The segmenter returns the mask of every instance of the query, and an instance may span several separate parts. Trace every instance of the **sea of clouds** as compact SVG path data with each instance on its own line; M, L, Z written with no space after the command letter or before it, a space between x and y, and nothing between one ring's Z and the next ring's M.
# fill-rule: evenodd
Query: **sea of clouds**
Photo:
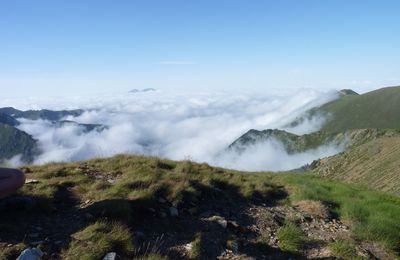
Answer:
M56 127L48 121L21 119L20 129L30 134L39 141L39 145L43 153L35 159L35 164L51 162L84 160L96 157L106 157L121 153L150 155L177 160L188 159L198 162L205 162L213 165L249 171L270 170L277 171L298 168L316 159L332 155L341 151L342 147L328 145L303 153L289 155L280 143L273 140L252 146L240 155L225 149L236 139L251 129L283 129L298 134L310 133L319 129L326 118L314 117L293 128L286 126L309 109L337 98L336 91L319 91L311 89L301 89L299 90L271 91L263 93L228 92L208 93L178 93L159 91L140 93L106 94L100 95L54 98L8 99L0 101L0 107L11 106L21 109L86 109L80 117L69 117L65 119L87 124L102 124L108 126L107 130L86 132L84 128L74 125L66 125L62 127Z

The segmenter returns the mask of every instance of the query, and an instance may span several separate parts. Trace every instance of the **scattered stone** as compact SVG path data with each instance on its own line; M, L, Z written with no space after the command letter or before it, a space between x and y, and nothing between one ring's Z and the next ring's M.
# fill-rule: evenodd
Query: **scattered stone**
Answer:
M228 221L228 226L232 227L237 229L238 228L241 226L235 221Z
M169 209L170 215L174 217L179 215L178 209L174 207L170 207Z
M186 251L191 252L192 248L193 248L193 244L191 243L186 244L184 246L185 250L188 250Z
M163 198L161 197L157 200L161 203L166 203L167 201Z
M216 222L217 223L222 227L225 228L227 228L228 224L228 221L222 217L220 216L213 216L207 219L207 220Z
M35 179L26 179L25 182L25 184L35 184L40 183L40 181Z
M21 171L25 174L33 173L32 172L32 170L31 169L27 167L23 167L22 169L21 167Z
M283 225L285 221L285 217L281 214L280 213L276 213L273 215L273 219L280 225Z
M113 179L112 179L108 179L107 182L111 184L113 184L117 181Z
M118 255L114 252L109 252L111 253L107 253L103 259L104 260L114 260L116 259L116 255Z

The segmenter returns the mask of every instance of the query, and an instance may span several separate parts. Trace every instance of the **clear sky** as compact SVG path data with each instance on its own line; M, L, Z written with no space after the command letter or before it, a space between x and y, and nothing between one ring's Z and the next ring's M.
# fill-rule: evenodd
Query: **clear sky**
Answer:
M342 1L302 0L115 0L0 0L0 88L2 96L76 94L98 91L123 91L135 88L182 89L259 89L299 87L369 89L389 85L400 84L400 1L376 0L348 0Z

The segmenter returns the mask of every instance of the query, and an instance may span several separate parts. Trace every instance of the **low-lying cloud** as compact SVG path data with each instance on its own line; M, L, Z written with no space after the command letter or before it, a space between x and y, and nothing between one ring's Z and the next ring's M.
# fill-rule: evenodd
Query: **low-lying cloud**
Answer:
M239 153L236 151L230 150L223 153L220 156L216 161L217 164L223 167L233 168L238 170L255 171L269 170L270 171L282 171L286 170L297 169L310 163L316 159L334 155L342 151L345 147L345 143L341 144L329 144L323 145L315 149L311 149L301 153L289 154L288 153L282 143L276 140L273 139L251 145L243 152Z
M99 157L106 157L121 153L152 155L178 160L189 159L199 162L205 162L215 165L244 170L286 170L299 167L315 159L338 152L337 147L321 147L303 154L288 155L280 144L273 141L257 145L240 156L224 152L228 145L250 129L261 129L278 128L300 134L316 131L323 123L323 118L307 120L294 128L287 128L288 124L307 110L336 98L336 92L324 92L308 89L291 92L259 93L255 94L243 93L168 93L160 91L134 94L92 96L57 99L29 99L28 103L21 100L9 100L1 102L0 106L13 106L20 109L69 109L80 108L88 110L80 116L65 118L84 124L102 124L109 127L105 130L88 132L78 125L67 125L56 127L51 122L40 120L28 120L22 119L19 128L30 134L37 140L43 153L36 158L35 162L39 164L56 161L73 161Z

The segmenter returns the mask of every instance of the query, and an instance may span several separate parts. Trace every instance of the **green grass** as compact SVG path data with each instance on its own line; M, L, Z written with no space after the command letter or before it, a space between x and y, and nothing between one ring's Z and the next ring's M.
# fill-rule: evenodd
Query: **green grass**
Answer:
M99 258L108 250L112 249L113 245L126 241L137 225L141 225L148 214L149 209L156 209L156 214L163 212L169 213L163 207L173 205L180 210L194 209L198 214L207 210L208 205L217 201L224 207L235 207L238 202L247 203L255 198L261 199L267 203L274 200L279 189L273 182L272 173L258 173L252 174L212 167L206 164L197 164L190 161L177 162L150 157L120 155L111 158L72 163L55 163L39 166L28 166L30 173L29 178L39 180L38 184L28 184L23 187L20 194L34 198L37 204L28 214L34 220L38 214L51 214L64 207L77 207L77 214L85 216L90 215L89 221L99 221L92 225L84 223L78 228L82 230L72 235L73 239L63 254L71 259L79 255L84 259L92 259ZM117 253L128 254L130 246L118 248ZM104 220L113 222L112 229L104 229ZM15 226L8 222L3 224L10 229ZM159 198L164 198L168 202L160 205ZM179 230L179 223L174 223L173 228ZM199 238L193 237L196 251L196 244ZM169 222L175 220L168 217L164 220ZM118 237L115 233L121 233L123 238ZM136 246L140 246L140 242L136 241ZM145 257L140 254L136 257ZM197 253L193 253L195 259Z
M281 177L284 183L291 187L291 199L295 201L307 199L314 200L319 200L331 205L332 211L337 214L343 219L351 222L353 235L356 239L370 241L376 241L380 243L388 249L398 253L400 249L400 222L397 220L400 215L400 198L378 192L367 190L353 186L308 175L286 174Z
M201 259L202 251L202 237L201 233L198 233L195 238L193 242L191 243L192 247L189 253L189 258L193 260L199 260Z
M383 128L400 129L400 87L389 87L373 91L359 96L353 95L345 96L339 99L329 103L315 110L319 112L331 114L331 119L324 125L323 130L334 132L342 132L351 129L374 128Z
M304 233L301 229L301 228L295 225L294 223L290 222L286 222L282 227L278 229L277 235L278 241L279 246L282 251L293 253L299 253L302 248L303 248L306 241L306 238Z
M372 189L393 193L400 196L400 169L399 165L400 151L400 138L396 131L380 131L383 133L372 131L366 132L366 136L378 134L379 137L368 142L352 147L344 152L336 155L325 160L313 170L317 174L342 181L364 185ZM380 135L387 135L385 136L379 136Z
M71 242L67 243L62 255L73 260L78 256L82 259L101 259L107 252L114 250L120 255L130 257L150 257L145 255L136 254L132 250L140 247L141 241L132 239L137 229L146 218L153 220L151 209L157 214L167 211L171 204L179 209L179 218L160 218L156 224L166 221L175 234L183 234L186 230L179 224L180 217L196 221L199 216L189 214L188 210L195 209L198 214L208 210L209 205L232 208L257 202L267 203L289 203L301 200L310 200L321 201L330 206L331 211L350 223L352 233L356 242L367 241L377 241L390 250L399 253L400 225L397 220L400 215L400 198L321 178L308 174L278 173L248 173L212 167L206 164L197 164L189 161L177 162L150 157L120 155L111 158L66 164L49 164L41 166L29 166L31 173L29 178L38 179L39 183L25 185L20 194L33 197L38 204L24 216L25 225L21 225L20 231L8 220L1 223L8 232L24 233L30 219L36 220L49 209L50 214L56 214L59 209L76 209L76 213L85 216L88 212L93 217L75 228L74 234L66 233L67 237L71 236ZM304 235L298 227L291 223L286 223L279 231L279 244L282 250L298 253L306 241ZM201 240L201 229L196 228L182 240L193 240L192 259L199 259L205 247ZM228 237L227 241L223 242L226 247L237 249L236 239ZM289 197L281 201L283 190L288 191ZM162 197L167 203L158 202ZM156 251L155 258L162 251Z
M128 255L132 254L133 250L134 250L131 235L129 231L129 228L119 223L96 222L73 235L72 234L73 240L68 249L65 251L64 256L67 259L80 259L89 260L102 259L107 253L115 251L119 252L119 254Z
M190 161L176 162L151 157L131 156L120 155L112 158L91 160L86 163L52 164L30 167L33 172L29 177L42 180L37 186L25 186L23 191L30 194L51 199L57 191L57 187L68 185L73 187L74 194L82 201L88 200L92 201L113 200L124 199L150 201L155 200L160 196L175 204L179 204L184 197L195 201L205 194L194 184L197 183L214 189L227 187L226 200L235 199L229 196L229 191L235 187L240 195L246 198L261 194L267 197L276 191L276 186L268 180L270 173L246 174L231 170L211 167L206 164L196 164ZM128 205L117 205L114 211L120 211L122 215L129 211ZM112 179L116 182L111 185L106 178ZM107 177L100 179L96 179L99 175ZM89 165L88 169L84 169L84 165Z
M338 240L329 246L329 247L334 255L334 256L338 258L347 260L354 259L362 259L361 257L357 255L357 252L354 243L350 241L344 240Z

